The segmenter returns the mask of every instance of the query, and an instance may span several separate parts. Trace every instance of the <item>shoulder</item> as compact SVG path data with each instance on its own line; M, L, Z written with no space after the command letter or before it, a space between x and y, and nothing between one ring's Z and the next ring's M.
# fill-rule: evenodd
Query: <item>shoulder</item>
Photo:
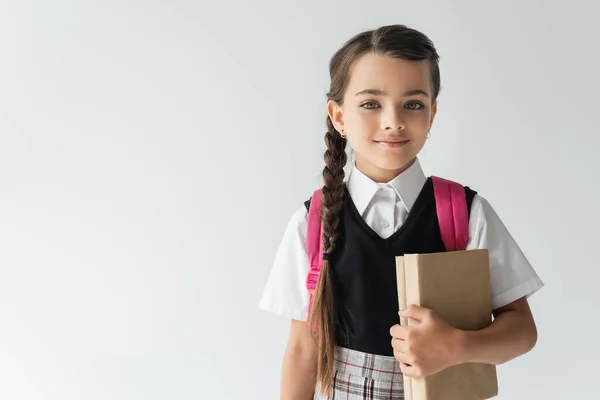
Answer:
M307 200L304 204L296 209L291 216L288 224L288 228L292 228L298 231L306 232L306 227L308 219L308 209L310 200ZM308 205L305 204L308 203Z
M303 204L291 216L279 245L260 303L260 308L278 315L282 315L297 320L306 321L309 299L309 293L306 287L306 278L310 268L306 247L307 211Z
M309 200L304 201L304 206L307 212L309 211L312 200L314 195L320 195L321 191L321 188L318 188L312 193L310 198L307 199Z
M481 195L480 193L474 192L471 207L471 214L475 221L478 221L480 225L486 226L490 224L495 225L501 224L503 228L504 225L498 214L494 208L490 203L487 198Z
M495 310L522 297L528 297L545 285L542 281L517 242L499 215L486 198L477 193L473 200L471 212L472 217L469 223L469 242L466 249L488 249L490 258L490 273L492 297L492 305Z
M305 254L307 228L308 224L308 212L304 204L302 204L290 216L281 241L279 250L284 259L290 257L296 260L300 255L299 253Z
M473 194L470 210L470 239L476 241L481 241L483 236L491 237L495 241L501 241L512 240L512 236L496 211L487 198L478 193ZM479 246L483 246L483 243L479 243Z

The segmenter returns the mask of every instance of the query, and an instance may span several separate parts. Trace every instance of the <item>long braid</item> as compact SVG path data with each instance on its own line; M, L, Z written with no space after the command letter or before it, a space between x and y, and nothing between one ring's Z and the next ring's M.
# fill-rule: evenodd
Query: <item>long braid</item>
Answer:
M344 167L347 161L346 149L346 142L336 130L329 116L326 121L328 130L325 135L325 140L327 147L324 155L325 165L323 172L324 186L321 191L322 201L321 217L323 229L323 248L325 253L333 252L340 233L341 212L344 200L345 191L344 186ZM318 351L317 374L317 382L321 384L321 389L324 394L328 393L332 390L335 347L335 302L332 291L332 273L329 260L324 260L315 292L314 302L310 316L311 326L314 321L317 328L315 336Z

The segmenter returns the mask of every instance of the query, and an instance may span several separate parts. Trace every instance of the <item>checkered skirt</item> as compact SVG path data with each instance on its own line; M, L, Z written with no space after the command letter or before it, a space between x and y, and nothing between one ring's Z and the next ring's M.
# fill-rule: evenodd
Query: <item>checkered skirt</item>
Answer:
M316 388L314 400L375 400L404 399L403 378L398 361L391 357L369 354L344 348L338 347L335 356L333 392L330 396L323 396L320 392L319 387Z

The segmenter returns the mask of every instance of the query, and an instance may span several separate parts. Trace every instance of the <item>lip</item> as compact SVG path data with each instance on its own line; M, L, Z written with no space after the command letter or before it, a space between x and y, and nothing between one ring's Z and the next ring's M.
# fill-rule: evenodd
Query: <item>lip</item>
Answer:
M408 143L410 141L407 139L394 138L390 138L388 139L374 140L376 141L374 142L383 147L390 148L396 148L401 147Z

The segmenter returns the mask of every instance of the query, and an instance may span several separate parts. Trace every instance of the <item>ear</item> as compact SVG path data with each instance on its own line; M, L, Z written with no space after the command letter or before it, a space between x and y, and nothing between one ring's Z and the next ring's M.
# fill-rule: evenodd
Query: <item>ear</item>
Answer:
M433 124L435 117L437 113L438 102L436 100L432 105L431 114L430 125L430 129Z
M340 134L344 128L342 107L339 104L332 100L329 100L327 104L327 110L329 117L333 123L334 127Z

